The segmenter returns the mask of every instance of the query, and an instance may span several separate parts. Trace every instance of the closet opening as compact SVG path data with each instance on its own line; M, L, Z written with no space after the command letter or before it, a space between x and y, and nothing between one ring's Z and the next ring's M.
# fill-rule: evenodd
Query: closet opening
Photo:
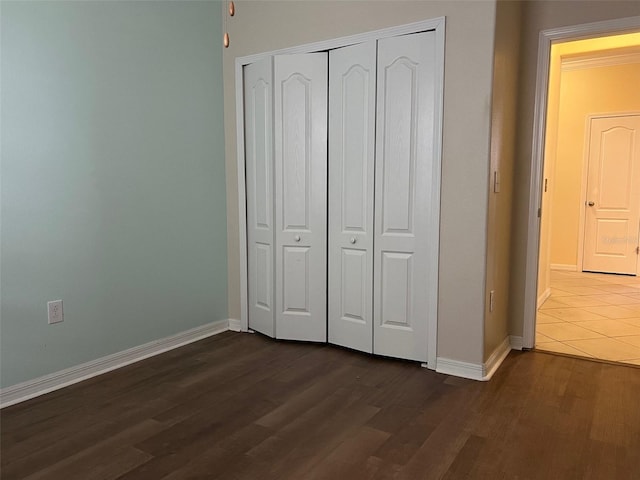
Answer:
M419 361L435 369L437 317L438 248L444 45L444 18L238 59L236 63L236 82L241 254L242 330L251 329L275 338L333 343L370 353Z

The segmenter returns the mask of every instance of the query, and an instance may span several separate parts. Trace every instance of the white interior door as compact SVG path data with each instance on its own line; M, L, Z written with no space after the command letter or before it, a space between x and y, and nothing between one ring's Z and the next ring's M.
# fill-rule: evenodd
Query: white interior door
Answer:
M328 54L323 53L274 56L274 126L276 206L276 338L326 342L327 335L326 320L327 208L327 110Z
M430 211L440 205L431 205L432 172L435 160L434 95L436 69L435 60L435 32L418 33L378 40L375 203L374 276L374 353L384 355L427 362L428 338L428 292L434 287L429 281L429 261L428 251L430 234L438 236L438 232L429 232Z
M275 314L274 263L274 212L272 128L273 122L272 99L273 85L272 76L273 72L272 57L244 67L244 74L245 166L246 170L248 275L248 320L249 328L273 337L275 333L274 324Z
M376 82L376 41L364 43L333 50L329 54L329 226L328 271L329 278L328 297L328 328L329 342L371 353L373 346L373 220Z
M590 124L587 191L585 214L584 250L583 255L583 270L590 271L627 274L637 274L638 255L636 249L639 244L638 238L640 222L640 115L631 115L599 118L592 118Z

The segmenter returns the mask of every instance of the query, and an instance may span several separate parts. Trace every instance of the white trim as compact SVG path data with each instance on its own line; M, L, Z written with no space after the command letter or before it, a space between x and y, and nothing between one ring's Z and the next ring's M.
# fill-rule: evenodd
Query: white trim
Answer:
M573 264L550 264L550 269L556 271L566 271L575 272L579 271L577 265Z
M240 318L241 331L248 331L247 259L246 207L244 141L243 66L261 60L266 56L323 51L369 41L395 36L434 30L436 38L436 77L434 109L436 117L434 124L435 128L434 155L435 160L433 171L435 181L432 193L432 204L438 207L433 209L430 221L431 231L440 232L440 204L443 116L445 26L445 16L432 19L308 44L235 58L236 133L238 182L238 201L240 257L240 295L241 299ZM437 237L429 240L428 252L429 258L429 284L435 287L429 291L428 357L427 362L428 368L436 370L437 361L437 322L439 251L439 232Z
M519 350L519 351L523 350L523 340L522 336L515 336L511 335L509 338L510 344L512 349L515 350Z
M538 211L541 205L541 183L544 151L545 123L546 119L549 67L551 43L564 40L572 40L597 37L609 34L631 32L640 30L640 16L631 17L579 25L563 27L541 31L538 44L538 54L532 142L532 158L530 172L530 183L525 278L523 333L523 348L533 348L535 341L535 324L540 227Z
M242 330L242 325L240 320L236 319L229 319L229 330L237 332L241 332Z
M247 252L246 181L245 163L244 140L244 117L243 72L243 64L236 58L235 70L236 111L237 159L238 197L239 227L240 280L240 322L242 331L248 331L248 265Z
M142 360L229 330L229 319L220 320L116 353L18 384L0 390L0 408L10 406L108 372Z
M511 339L516 337L507 336L493 352L487 361L482 364L477 364L439 357L438 356L436 372L480 381L489 381L512 349L511 343Z
M482 380L486 381L490 380L511 350L510 336L506 336L500 345L495 349L491 355L483 365L483 376Z
M551 290L549 286L538 298L537 301L537 309L539 309L551 295Z
M437 340L439 257L441 194L441 169L443 144L444 81L445 45L445 18L441 17L434 26L436 39L435 52L435 63L437 70L435 77L435 89L434 110L436 117L434 124L434 147L433 177L435 181L432 191L431 205L436 206L432 210L432 216L430 223L432 231L439 232L428 241L427 254L429 259L428 284L433 286L428 292L429 318L428 333L427 367L433 370L437 368Z
M577 249L577 258L576 271L582 271L584 260L584 237L586 210L586 204L588 176L588 164L590 148L591 124L591 116L587 116L585 120L585 133L583 141L583 152L580 168L581 169L579 207Z
M627 52L618 54L614 54L603 52L592 52L594 54L577 57L561 57L561 68L562 72L594 68L614 66L640 63L640 52Z
M436 372L449 375L481 381L483 378L483 365L444 358L442 357L437 357L437 363Z

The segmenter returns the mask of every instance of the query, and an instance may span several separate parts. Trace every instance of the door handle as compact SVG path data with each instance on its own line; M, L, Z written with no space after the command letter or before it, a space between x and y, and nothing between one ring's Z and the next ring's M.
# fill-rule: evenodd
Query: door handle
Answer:
M357 243L356 242L356 238L355 237L351 237L350 239L350 243L353 244Z
M300 235L295 235L294 237L294 241L296 242L300 242L301 239Z
M588 206L594 206L595 204L595 202L593 201L589 201L588 204Z

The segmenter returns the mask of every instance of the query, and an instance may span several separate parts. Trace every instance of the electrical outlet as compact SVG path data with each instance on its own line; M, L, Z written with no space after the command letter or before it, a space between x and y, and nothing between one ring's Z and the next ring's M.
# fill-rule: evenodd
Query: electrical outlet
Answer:
M48 311L48 323L53 324L63 322L64 318L63 309L63 304L62 300L56 300L54 301L50 301L47 303Z
M494 304L495 290L491 290L490 293L490 297L489 301L490 305L489 304L490 312L493 312L494 308Z

